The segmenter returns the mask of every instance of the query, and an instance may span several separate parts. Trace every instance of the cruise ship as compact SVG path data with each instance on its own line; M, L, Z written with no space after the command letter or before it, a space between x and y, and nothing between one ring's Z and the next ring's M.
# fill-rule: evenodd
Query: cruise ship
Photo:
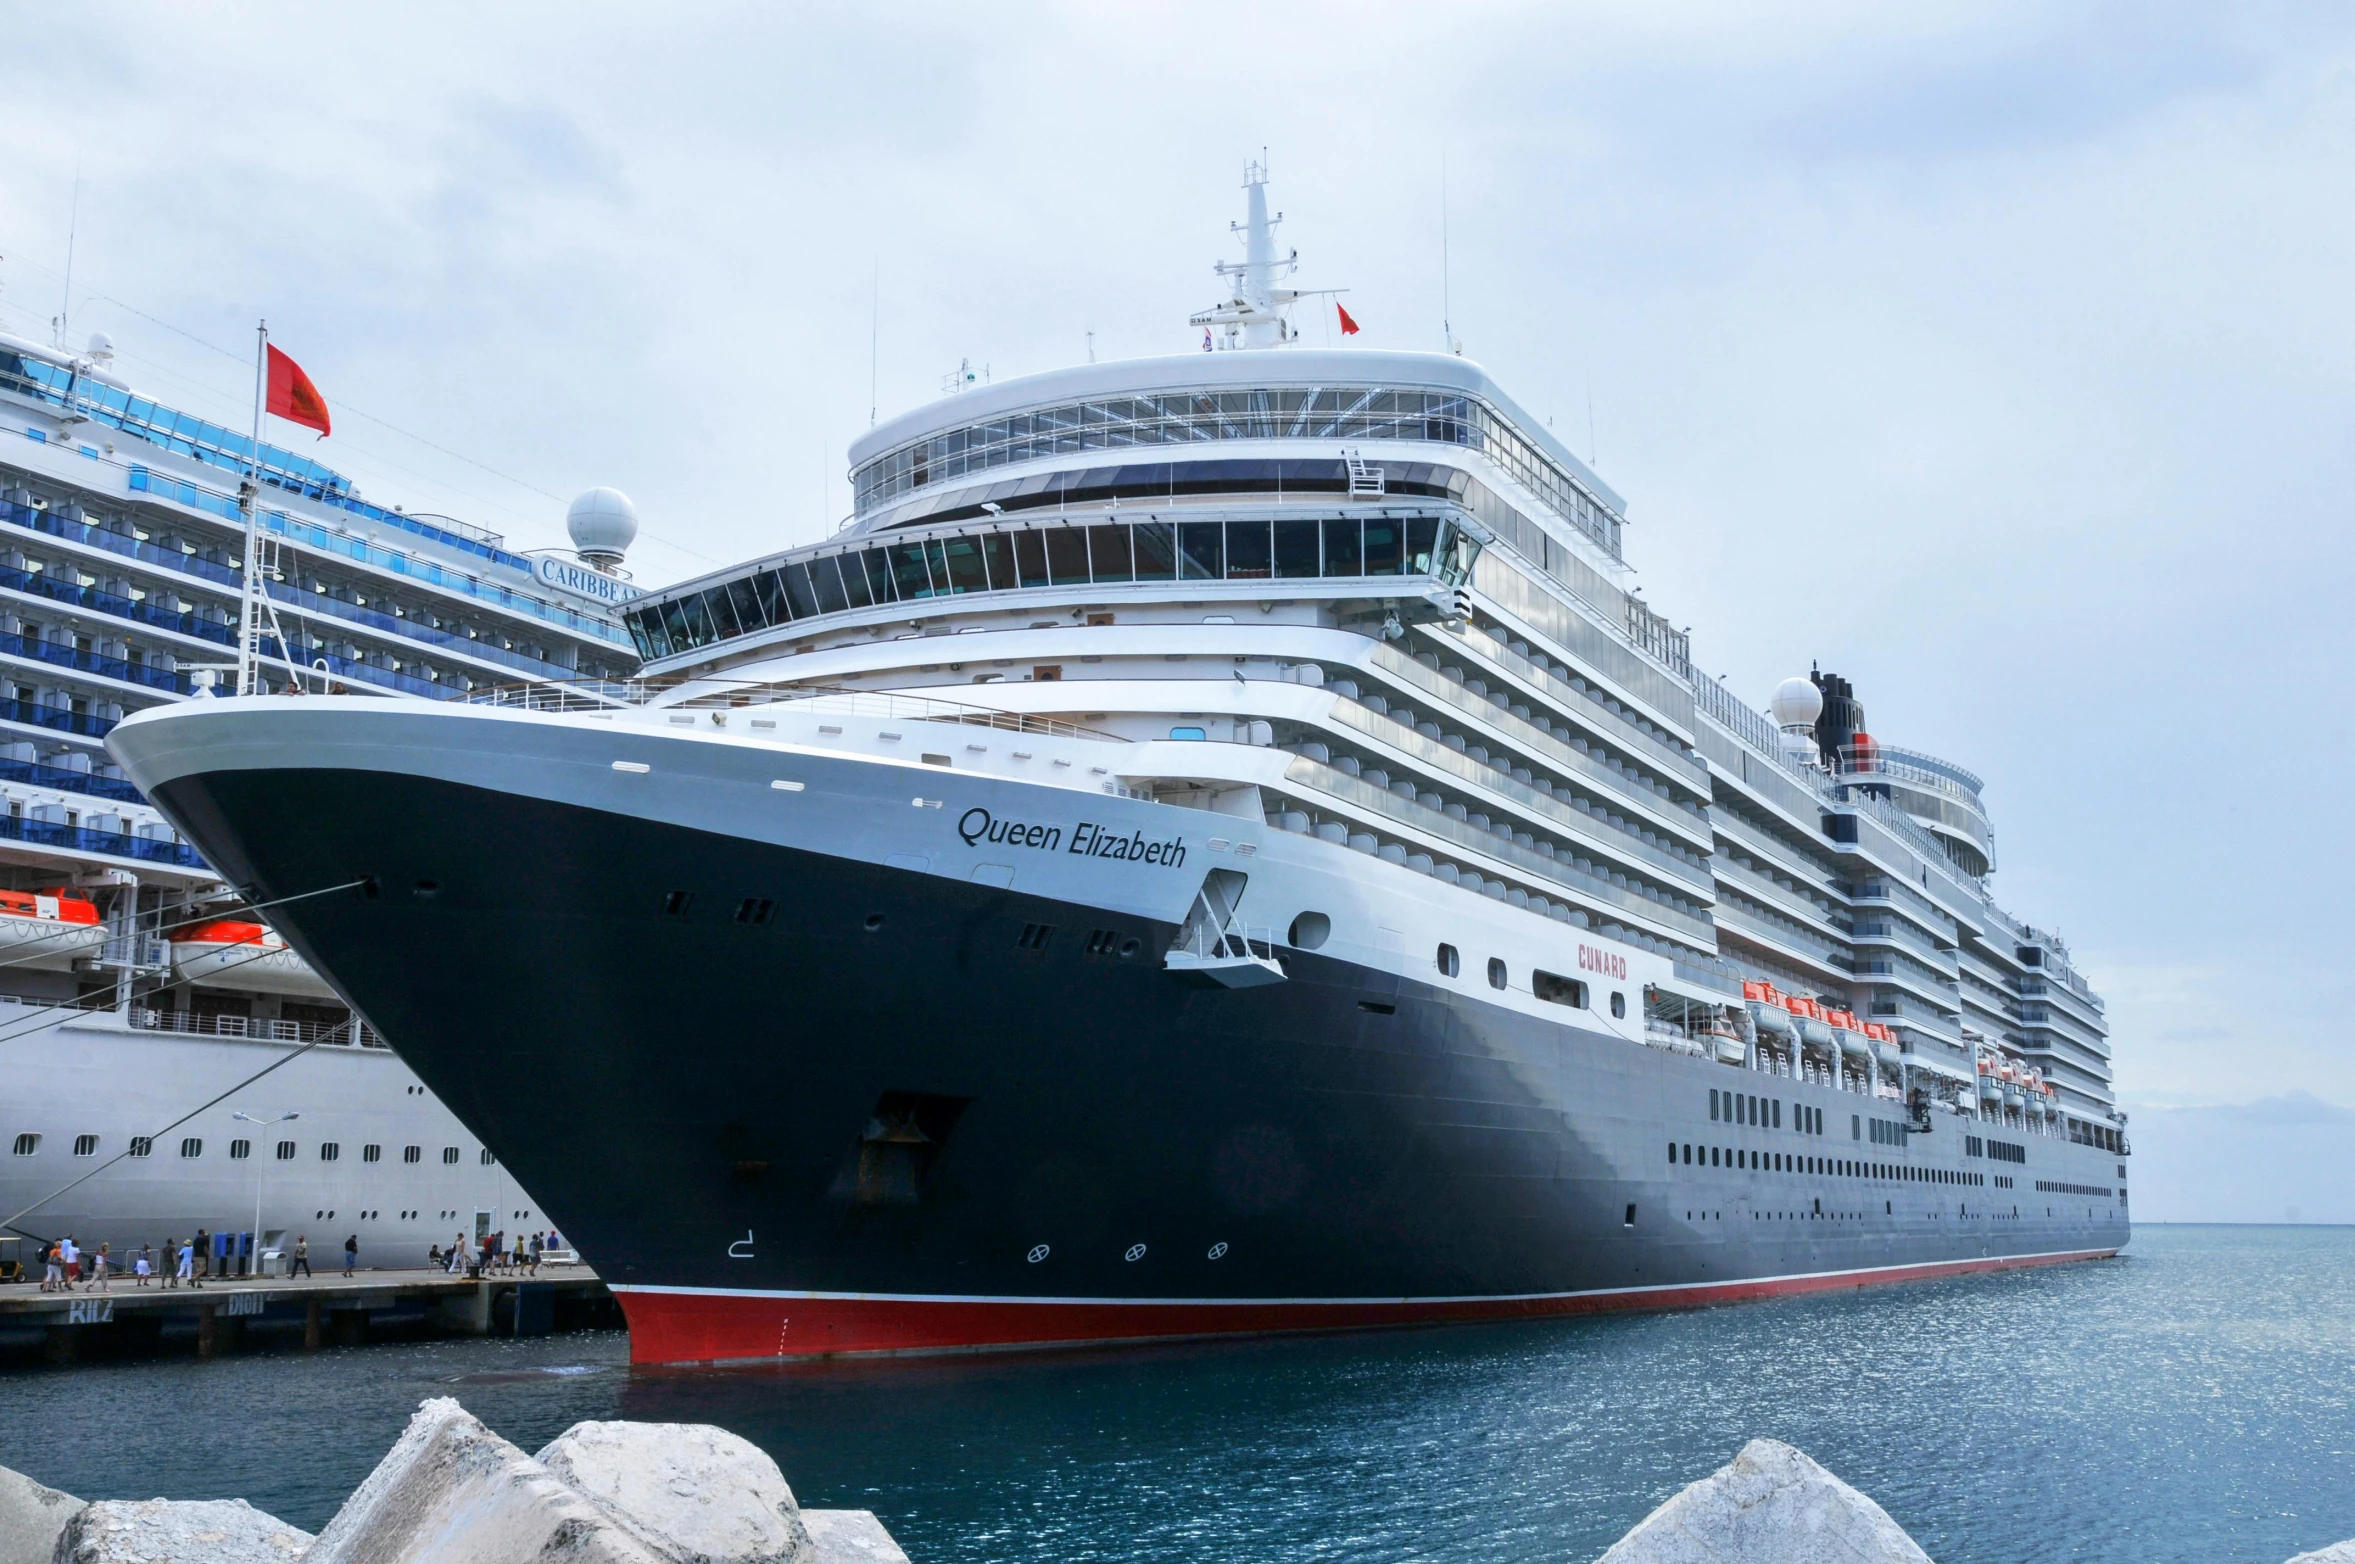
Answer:
M0 331L0 977L0 1274L62 1235L125 1252L206 1231L210 1261L236 1271L301 1235L322 1255L356 1235L364 1262L413 1262L460 1233L527 1232L550 1225L530 1195L316 968L267 926L275 911L224 878L108 756L106 739L127 716L194 698L233 656L243 583L242 481L256 475L269 592L288 643L269 642L268 686L338 687L393 706L509 683L628 673L639 662L617 615L634 588L567 555L517 553L498 535L447 516L414 514L364 501L348 478L314 460L165 405L127 381L105 334L81 348ZM610 546L630 526L626 500L603 490L574 507L582 534ZM326 803L294 791L275 801L278 829L299 835Z
M856 511L838 533L628 603L642 676L493 690L440 706L337 698L213 700L135 714L108 738L129 777L236 883L285 903L272 919L541 1199L622 1298L638 1361L709 1362L1379 1326L1686 1305L2111 1256L2129 1239L2124 1122L2113 1101L2104 1008L2058 941L1991 900L1994 841L1977 776L1871 733L1851 684L1828 672L1787 681L1762 713L1692 667L1686 638L1634 591L1627 502L1461 355L1304 347L1256 168L1243 237L1195 351L976 385L873 428L849 453ZM279 830L287 796L316 801L309 829Z

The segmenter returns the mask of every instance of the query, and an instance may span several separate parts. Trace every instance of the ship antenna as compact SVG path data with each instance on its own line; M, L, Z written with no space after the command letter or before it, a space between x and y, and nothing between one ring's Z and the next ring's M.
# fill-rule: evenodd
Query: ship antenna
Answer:
M876 425L879 400L879 305L880 289L879 272L879 254L874 261L872 277L870 329L870 429Z
M69 214L69 230L61 313L56 322L54 346L66 351L70 328L71 281L73 272L78 221L79 194L82 178L78 160Z
M1286 315L1301 293L1276 286L1279 277L1288 276L1297 267L1296 249L1279 258L1274 251L1274 228L1283 221L1283 214L1268 215L1266 196L1267 170L1264 147L1261 160L1247 165L1244 186L1247 196L1247 221L1229 227L1245 240L1245 260L1215 263L1214 273L1230 282L1229 297L1219 305L1190 317L1190 324L1205 327L1205 346L1244 347L1272 347L1297 339Z
M1462 345L1452 332L1451 307L1449 227L1449 200L1446 151L1442 148L1441 157L1443 335L1447 352L1461 357Z

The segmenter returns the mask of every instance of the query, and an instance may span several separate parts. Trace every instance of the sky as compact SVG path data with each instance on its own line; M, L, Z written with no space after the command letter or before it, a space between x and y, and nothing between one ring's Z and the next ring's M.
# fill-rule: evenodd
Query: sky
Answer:
M1462 347L1629 500L1628 554L1653 605L1692 628L1696 660L1754 704L1813 660L1853 680L1877 737L1960 761L1987 779L2003 904L2064 938L2109 1003L2122 1099L2156 1131L2210 1116L2236 1133L2179 1134L2189 1191L2259 1155L2278 1124L2355 1108L2349 837L2311 802L2348 793L2355 220L2355 10L2329 5L1706 3L785 7L40 7L6 6L14 103L0 158L0 325L43 337L62 306L74 340L105 330L140 388L236 425L248 416L254 320L307 368L338 414L321 454L378 499L467 517L529 547L561 544L564 501L595 483L632 494L646 525L631 564L652 585L828 533L849 510L844 450L871 422L932 399L962 361L993 378L1197 346L1185 316L1213 302L1246 161L1265 155L1303 288L1343 288L1365 347ZM2242 1205L2271 1221L2298 1200L2257 1179Z

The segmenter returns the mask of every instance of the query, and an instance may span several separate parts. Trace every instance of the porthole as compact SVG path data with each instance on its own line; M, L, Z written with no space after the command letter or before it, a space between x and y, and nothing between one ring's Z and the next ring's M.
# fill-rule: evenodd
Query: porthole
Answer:
M1506 963L1500 958L1491 958L1487 965L1487 980L1492 989L1503 990L1508 986L1508 976Z
M1624 1019L1626 1015L1626 1001L1624 992L1614 991L1611 997L1611 1012L1614 1018Z
M1132 937L1122 941L1118 953L1121 958L1126 959L1134 957L1141 948L1141 943L1137 938Z
M1141 1243L1130 1246L1124 1255L1124 1260L1131 1263L1141 1260L1147 1251L1147 1246Z
M1436 958L1436 967L1442 975L1452 978L1460 974L1460 955L1456 948L1450 944L1442 943L1437 947Z
M1213 1244L1207 1252L1207 1259L1214 1261L1221 1259L1229 1252L1229 1245L1224 1240Z
M869 932L879 931L885 925L885 916L878 911L867 915L864 922L865 929Z
M1330 917L1320 912L1304 911L1293 920L1288 936L1289 942L1296 949L1311 951L1318 949L1328 940L1331 929Z
M432 900L440 895L441 887L439 882L431 879L420 879L414 882L412 889L413 897L420 900Z
M1026 1258L1028 1263L1035 1264L1040 1263L1049 1257L1051 1251L1049 1246L1045 1244L1039 1244L1032 1247L1028 1252Z

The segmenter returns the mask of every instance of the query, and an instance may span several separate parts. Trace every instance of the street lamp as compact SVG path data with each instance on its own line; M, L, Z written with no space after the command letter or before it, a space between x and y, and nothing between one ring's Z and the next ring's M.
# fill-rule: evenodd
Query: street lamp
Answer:
M258 1276L261 1257L262 1234L261 1211L263 1166L257 1157L255 1216L255 1225L251 1234L252 1256L249 1275ZM233 1119L264 1127L299 1119L299 1112L291 1112L272 1118L259 1118L239 1110L233 1114Z

